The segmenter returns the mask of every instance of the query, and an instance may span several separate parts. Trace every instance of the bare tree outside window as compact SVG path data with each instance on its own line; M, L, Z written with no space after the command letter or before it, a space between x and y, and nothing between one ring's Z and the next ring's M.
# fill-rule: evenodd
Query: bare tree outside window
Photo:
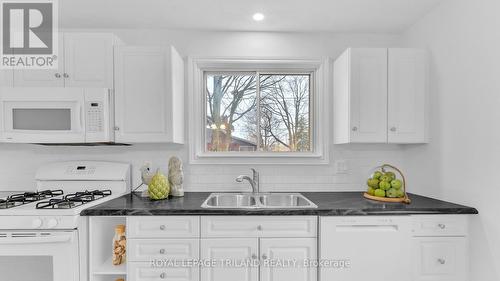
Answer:
M311 144L310 115L310 74L260 74L256 72L250 72L240 73L236 72L220 73L206 72L205 76L206 94L206 150L212 152L246 151L279 152L308 152L312 150Z

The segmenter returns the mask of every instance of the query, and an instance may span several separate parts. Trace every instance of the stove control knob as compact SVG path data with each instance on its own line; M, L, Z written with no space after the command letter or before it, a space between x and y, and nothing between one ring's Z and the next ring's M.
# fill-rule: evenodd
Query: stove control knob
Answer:
M43 222L40 218L35 218L37 219L33 219L32 223L32 227L35 228L40 228L42 226Z
M58 222L55 218L52 218L48 220L47 225L48 228L53 228L57 226Z

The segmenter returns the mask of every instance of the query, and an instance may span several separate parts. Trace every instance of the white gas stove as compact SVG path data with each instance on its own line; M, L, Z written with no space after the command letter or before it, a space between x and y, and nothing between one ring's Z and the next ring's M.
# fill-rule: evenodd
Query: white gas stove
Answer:
M87 280L86 271L87 218L79 216L80 212L86 208L94 206L123 195L130 191L130 165L119 163L87 161L73 161L48 164L38 169L36 176L36 191L5 194L0 194L0 280L18 281L82 281ZM25 273L19 276L19 272Z
M130 190L130 169L128 164L106 162L77 161L73 162L62 162L54 163L43 166L37 171L36 178L37 191L12 194L0 199L0 229L73 229L77 227L77 220L81 211L87 208L121 196Z

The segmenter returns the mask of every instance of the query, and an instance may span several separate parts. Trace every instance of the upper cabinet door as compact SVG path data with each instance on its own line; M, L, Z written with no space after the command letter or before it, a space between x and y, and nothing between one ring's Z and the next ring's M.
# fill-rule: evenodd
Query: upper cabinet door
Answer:
M0 87L12 87L13 85L13 70L0 70Z
M350 92L350 118L351 142L358 143L383 143L387 142L387 49L350 49L350 82L349 86Z
M423 143L428 142L428 115L426 111L428 99L427 81L428 73L426 51L417 49L389 49L388 64L388 143Z
M63 45L64 38L64 34L59 34L58 38L59 42L58 51L58 69L28 70L14 70L14 87L64 87L64 43Z
M183 88L184 80L183 60L172 47L148 47L120 46L115 49L115 121L116 127L115 138L117 142L128 143L183 143L184 139L183 113L184 103L184 92Z
M114 35L107 33L64 33L65 66L65 70L63 74L65 78L65 87L88 87L113 88L113 55Z
M280 261L296 261L298 264L283 264L283 266L261 266L261 276L260 281L313 281L317 280L317 268L314 266L305 266L304 263L308 261L315 261L318 259L317 254L317 238L263 238L260 240L261 254L261 259L264 260L270 259Z

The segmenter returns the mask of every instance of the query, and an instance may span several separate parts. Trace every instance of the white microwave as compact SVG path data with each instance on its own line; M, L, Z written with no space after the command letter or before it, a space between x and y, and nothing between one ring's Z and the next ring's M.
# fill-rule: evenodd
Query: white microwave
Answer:
M0 141L15 143L64 144L93 143L109 143L114 141L113 99L110 89L94 88L1 88L0 93Z

